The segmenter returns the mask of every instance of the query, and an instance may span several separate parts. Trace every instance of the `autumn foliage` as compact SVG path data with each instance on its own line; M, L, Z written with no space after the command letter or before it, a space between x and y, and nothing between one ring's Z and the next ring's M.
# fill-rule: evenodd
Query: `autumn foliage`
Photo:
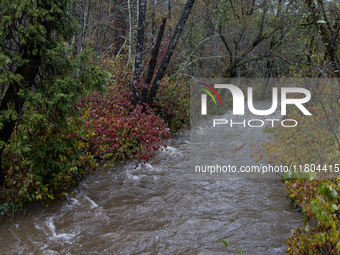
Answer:
M8 191L2 194L3 204L0 209L2 215L13 213L11 208L20 209L29 201L52 199L65 195L70 188L75 186L89 171L97 171L99 164L112 165L118 162L129 160L137 162L147 162L161 146L165 146L164 141L171 137L171 133L181 128L188 121L187 108L189 103L187 86L181 81L176 88L168 79L164 78L153 108L146 105L133 106L131 102L132 94L131 90L133 82L131 68L123 58L116 61L106 56L98 60L91 59L103 72L110 72L112 77L105 91L101 92L97 91L81 98L72 105L72 113L62 116L56 111L47 118L40 118L38 114L44 110L40 107L35 105L28 107L24 117L31 121L32 127L27 130L27 126L18 127L13 137L13 142L8 145L4 151L3 160L4 167L8 169L6 176ZM62 122L59 118L66 118L67 122Z
M105 159L111 161L134 159L146 162L153 154L152 152L158 150L162 144L162 138L170 138L170 130L161 118L154 115L148 107L146 111L142 113L142 106L137 105L134 109L130 100L131 94L128 89L121 86L121 88L110 88L107 93L95 93L91 96L81 99L77 106L80 108L80 116L84 123L83 135L80 139L84 142L80 146L87 146L89 151L98 159Z
M291 235L286 242L288 245L287 254L340 254L340 221L339 194L340 190L339 175L340 152L337 141L340 135L340 130L337 125L340 119L340 109L337 100L338 89L327 82L321 82L315 87L308 87L313 93L311 102L306 107L313 114L309 116L303 115L296 107L290 109L288 115L283 118L297 120L298 126L291 128L278 127L265 129L264 132L271 133L276 140L263 144L263 149L257 150L253 155L257 155L257 160L263 159L265 154L269 157L267 162L276 165L296 166L296 171L284 173L285 189L293 205L305 215L305 228L296 228L291 231Z
M296 228L291 231L291 235L285 244L288 244L287 253L292 254L339 254L340 250L340 242L339 244L340 235L339 202L340 202L338 193L340 189L339 179L334 179L330 180L324 179L312 179L314 180L302 181L297 180L293 181L286 181L285 186L292 203L297 208L302 211L305 217L305 228Z

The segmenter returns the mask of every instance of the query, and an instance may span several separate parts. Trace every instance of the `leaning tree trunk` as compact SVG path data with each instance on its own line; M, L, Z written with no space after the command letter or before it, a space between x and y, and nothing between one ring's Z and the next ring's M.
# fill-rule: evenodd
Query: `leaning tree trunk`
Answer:
M153 82L147 98L145 102L149 105L152 105L155 97L159 88L161 81L163 77L170 62L171 57L175 49L176 45L177 44L182 31L193 5L195 1L196 0L188 0L185 6L181 17L176 26L176 28L169 45L166 52L165 57L164 57Z
M134 74L133 95L132 104L135 105L138 103L140 96L138 93L140 84L141 84L142 63L143 59L144 37L145 30L146 16L146 10L147 0L140 0L139 5L139 11L138 26L137 39L136 50L134 67L135 69Z
M159 31L154 48L153 49L151 54L151 58L149 62L149 66L148 70L144 83L146 84L150 84L152 81L156 66L157 62L157 60L162 39L164 34L166 22L167 18L163 18ZM144 102L146 101L148 93L148 89L144 87L142 90L141 101Z

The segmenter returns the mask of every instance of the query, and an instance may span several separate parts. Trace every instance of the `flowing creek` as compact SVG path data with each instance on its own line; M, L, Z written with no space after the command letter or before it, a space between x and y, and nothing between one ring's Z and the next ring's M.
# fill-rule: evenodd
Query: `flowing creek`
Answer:
M228 249L239 255L237 248L242 249L247 255L260 254L285 254L286 247L283 243L289 235L291 229L295 227L303 227L303 215L294 210L282 187L283 183L274 179L228 177L217 174L197 174L190 165L190 133L195 131L188 131L169 141L167 150L157 152L156 156L147 164L137 167L132 163L121 164L105 171L99 171L88 176L75 191L75 197L59 203L53 203L47 208L29 209L26 214L16 214L14 220L9 223L2 221L0 225L0 254L229 254L218 238L227 238L230 244ZM223 141L225 148L224 152L234 164L245 165L254 165L254 159L249 157L249 149L242 150L232 155L230 150L256 136L260 139L270 139L258 129L239 128L235 134L229 134L225 131L225 137L216 136L215 141L209 136L209 144L215 145ZM211 157L216 156L216 152L208 150L204 153L212 153Z

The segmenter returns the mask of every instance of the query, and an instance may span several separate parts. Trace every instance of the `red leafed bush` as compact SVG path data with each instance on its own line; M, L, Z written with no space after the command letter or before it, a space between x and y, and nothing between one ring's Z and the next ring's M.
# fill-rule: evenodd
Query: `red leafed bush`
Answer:
M119 160L135 159L139 161L146 161L153 156L154 151L158 150L162 144L162 138L170 138L170 130L164 122L159 116L155 116L148 107L144 113L141 106L133 107L131 103L131 95L130 91L122 86L112 86L107 93L95 93L91 96L82 99L78 105L81 110L81 117L84 122L84 129L80 136L83 146L99 159L106 159L112 162Z

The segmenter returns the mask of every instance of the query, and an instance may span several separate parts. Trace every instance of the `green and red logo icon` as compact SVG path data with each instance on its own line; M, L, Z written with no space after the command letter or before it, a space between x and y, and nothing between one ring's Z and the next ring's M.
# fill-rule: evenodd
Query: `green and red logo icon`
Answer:
M197 83L205 86L211 90L217 97L222 107L222 102L220 97L216 90L211 86L207 84L200 82ZM205 92L211 97L217 107L216 99L215 101L215 99L211 92L204 88L199 87L199 89L200 89ZM203 99L206 103L206 95L202 95L202 101Z

